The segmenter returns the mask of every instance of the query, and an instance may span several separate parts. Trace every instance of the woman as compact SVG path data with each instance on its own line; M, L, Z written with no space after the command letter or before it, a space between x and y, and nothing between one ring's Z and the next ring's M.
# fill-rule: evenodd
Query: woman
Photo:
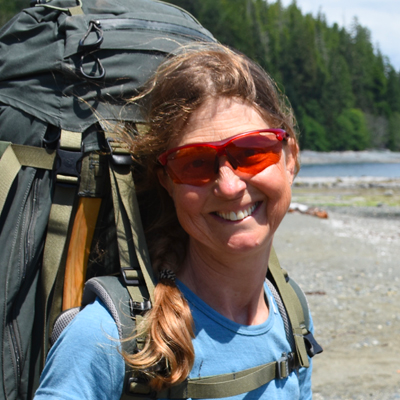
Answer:
M163 212L147 237L154 267L159 274L153 307L139 330L147 337L143 350L138 353L122 355L131 367L148 375L151 386L158 390L183 381L187 377L201 377L240 371L279 359L283 354L291 351L282 320L265 279L274 234L289 207L291 196L291 185L298 168L298 151L292 112L268 75L245 57L219 45L204 44L185 49L162 64L141 97L150 98L149 115L149 132L145 135L131 136L130 143L133 154L146 164L148 180L161 189L160 195L163 200ZM35 399L48 397L117 399L121 397L124 365L124 360L116 350L115 340L118 336L113 320L101 303L97 300L93 305L87 306L64 332L50 353ZM285 379L275 380L235 398L311 399L311 368L301 368L299 373L293 372Z

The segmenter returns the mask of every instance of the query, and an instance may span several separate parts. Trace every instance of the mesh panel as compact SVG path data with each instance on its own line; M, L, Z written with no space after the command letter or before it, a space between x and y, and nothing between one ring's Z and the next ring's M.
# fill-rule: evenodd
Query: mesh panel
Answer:
M85 290L89 290L99 297L105 305L111 314L116 323L120 338L123 338L121 323L118 312L114 303L111 297L101 283L100 283L94 279L90 279L92 280L87 281L85 286Z
M53 329L53 331L50 340L51 345L53 345L61 334L64 329L65 329L78 313L80 311L80 307L76 307L67 310L60 314L57 318L54 324Z

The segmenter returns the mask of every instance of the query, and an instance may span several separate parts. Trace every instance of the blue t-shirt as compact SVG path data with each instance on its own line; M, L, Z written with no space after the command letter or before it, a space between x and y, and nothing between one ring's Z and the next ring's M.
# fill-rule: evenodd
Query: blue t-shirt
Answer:
M54 398L69 400L96 399L118 400L122 392L124 372L124 360L119 352L118 333L117 328L112 317L98 298L94 303L86 307L66 328L50 351L41 378L40 386L36 393L35 400ZM265 290L270 312L267 320L263 324L252 326L237 324L218 313L205 303L178 280L178 285L188 302L195 322L195 337L193 341L195 353L195 362L189 377L193 378L235 372L277 360L281 357L282 353L291 351L286 338L283 322L269 288L265 284ZM287 379L275 380L251 392L229 398L237 400L242 399L250 400L261 399L311 400L311 366L307 369L302 368L299 373L292 372Z

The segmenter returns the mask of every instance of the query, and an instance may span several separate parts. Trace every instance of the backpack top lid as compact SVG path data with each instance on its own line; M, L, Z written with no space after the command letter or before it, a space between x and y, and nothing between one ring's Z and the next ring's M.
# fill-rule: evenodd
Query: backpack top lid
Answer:
M42 120L65 130L81 132L100 119L138 121L143 121L139 108L134 105L126 105L124 99L137 94L137 89L144 84L167 55L176 51L178 47L196 41L215 41L212 35L197 22L192 16L181 9L166 3L150 0L82 0L83 15L70 15L69 9L77 6L76 0L53 0L22 11L0 30L0 102L24 111Z

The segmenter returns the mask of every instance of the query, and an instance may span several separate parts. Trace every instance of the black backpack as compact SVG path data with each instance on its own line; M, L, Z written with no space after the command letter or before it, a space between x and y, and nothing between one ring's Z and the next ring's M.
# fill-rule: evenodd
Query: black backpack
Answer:
M84 283L89 277L119 273L138 307L148 307L152 296L153 280L133 185L131 158L124 146L103 128L114 121L124 121L138 129L143 120L140 108L134 105L126 105L124 99L135 94L164 58L182 45L195 41L214 41L212 35L184 10L159 1L143 0L31 0L31 8L22 11L0 30L0 272L1 276L0 301L1 324L0 331L1 359L0 399L32 399L47 352L53 323L63 309L80 305Z

